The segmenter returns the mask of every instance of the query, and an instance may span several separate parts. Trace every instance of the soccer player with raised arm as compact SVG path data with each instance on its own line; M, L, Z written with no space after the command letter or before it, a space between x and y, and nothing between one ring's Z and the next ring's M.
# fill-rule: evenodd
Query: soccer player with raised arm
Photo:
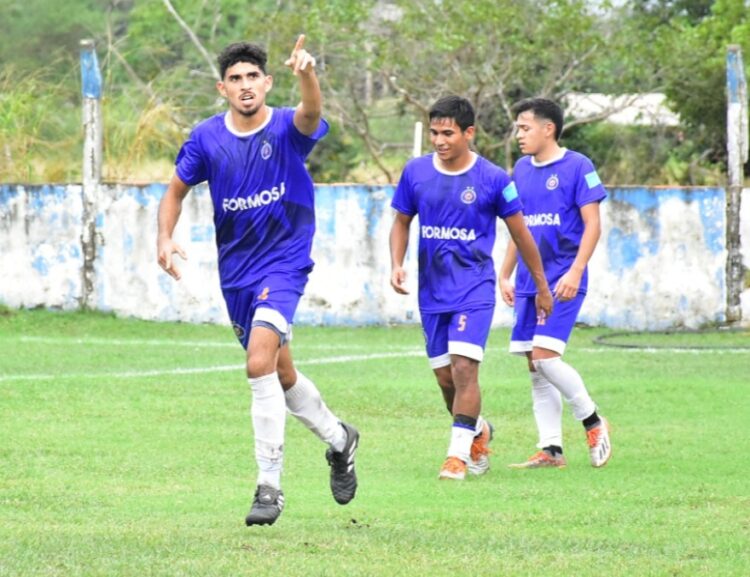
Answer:
M496 301L495 274L492 252L496 235L496 218L502 218L533 275L538 288L535 307L536 314L543 319L552 313L553 299L545 278L538 250L523 220L522 207L514 186L506 172L470 149L474 134L475 112L467 99L449 95L437 101L429 110L430 136L435 153L413 159L406 164L391 203L396 212L390 236L392 270L391 283L396 293L407 294L406 275L403 265L412 219L419 215L419 304L428 357L452 420L451 438L446 458L438 478L464 480L466 473L483 474L489 469L489 444L494 430L480 415L481 401L478 372L491 326Z
M536 292L533 276L517 256L516 245L509 243L499 276L501 295L506 304L514 307L514 322L509 352L526 356L530 373L533 411L539 435L538 451L526 461L509 466L516 468L565 467L562 434L562 397L570 405L574 416L585 428L592 467L602 467L608 462L611 452L608 422L601 417L579 373L561 358L586 295L588 283L587 266L601 234L599 203L605 199L606 192L590 158L560 146L558 142L563 126L563 112L557 104L547 99L536 98L522 101L515 106L517 139L523 156L514 164L513 179L524 206L525 220L539 248L548 282L556 299L555 314L544 323L538 323L533 304ZM515 287L509 278L517 264Z
M329 446L325 454L330 468L330 486L336 502L346 505L354 496L358 484L353 463L360 433L353 426L340 422L326 405L313 382L295 369L289 345L294 315L314 264L310 256L315 226L313 182L305 166L305 159L329 128L321 114L322 98L315 70L315 60L304 48L304 35L300 36L286 64L298 78L302 102L295 108L273 108L265 103L274 81L266 71L267 54L260 46L242 42L227 46L218 58L221 76L216 88L228 103L228 110L197 124L177 156L175 173L160 203L158 221L158 263L177 281L181 276L173 258L175 253L186 259L183 249L171 239L189 188L207 180L213 205L220 282L232 326L246 353L246 371L252 395L251 413L255 438L255 456L258 468L257 486L251 508L246 518L246 525L273 525L285 506L281 483L287 409Z

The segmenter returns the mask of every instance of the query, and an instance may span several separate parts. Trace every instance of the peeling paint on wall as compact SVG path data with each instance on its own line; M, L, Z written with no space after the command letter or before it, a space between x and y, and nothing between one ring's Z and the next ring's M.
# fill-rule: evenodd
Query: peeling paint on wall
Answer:
M726 296L725 271L725 195L723 189L620 187L609 190L609 198L602 205L603 236L590 265L590 291L578 320L589 324L632 329L660 329L680 326L695 327L724 320ZM96 308L122 315L153 320L228 323L219 287L211 203L206 186L196 187L186 198L175 238L188 253L188 261L177 260L184 277L175 283L156 263L156 214L165 184L151 184L142 186L102 185L97 193L95 224L96 248L93 295ZM412 291L407 297L395 294L390 286L389 232L393 216L390 207L393 186L317 185L316 190L317 232L312 253L316 263L295 321L304 324L358 324L415 322L419 320L416 292L416 222L413 226L406 266ZM81 303L82 229L82 187L0 185L0 302L15 307L79 308ZM750 191L744 191L742 214L743 260L750 267ZM494 324L508 326L512 321L512 311L498 299ZM500 220L495 256L498 267L509 235ZM744 322L750 321L750 288L742 294Z
M0 185L0 302L17 307L28 307L45 306L72 309L79 307L81 292L81 269L83 262L80 239L82 215L81 186L34 186Z

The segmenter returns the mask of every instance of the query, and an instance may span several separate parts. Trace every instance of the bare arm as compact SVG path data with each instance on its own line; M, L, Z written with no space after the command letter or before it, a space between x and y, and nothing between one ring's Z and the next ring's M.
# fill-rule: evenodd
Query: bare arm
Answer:
M551 314L553 306L553 299L545 276L541 257L535 242L524 222L522 212L519 212L505 219L505 221L513 241L525 263L537 288L536 302L538 316L542 319Z
M504 258L499 271L498 281L502 299L509 306L513 306L515 299L515 288L510 279L516 266L517 258L517 248L512 239L509 239Z
M390 238L391 265L392 269L391 274L391 285L398 294L407 294L410 292L405 288L406 276L406 272L403 267L403 263L408 243L410 224L414 217L398 212L397 212L391 229Z
M575 259L569 270L559 279L554 289L554 295L558 300L565 301L573 299L578 293L582 277L588 263L593 254L601 234L601 228L599 202L593 202L583 206L580 210L584 225L584 230L579 248Z
M159 265L169 274L178 281L181 277L181 272L174 266L173 254L178 253L183 259L187 259L186 254L180 246L172 240L172 235L179 219L181 213L183 200L191 188L186 184L175 174L172 178L165 193L160 202L158 213L157 257Z
M293 121L296 128L302 133L308 136L312 135L319 126L322 110L322 98L319 84L315 70L315 60L303 47L305 39L305 35L300 35L289 58L285 63L299 79L299 83L301 95L301 102L296 108Z

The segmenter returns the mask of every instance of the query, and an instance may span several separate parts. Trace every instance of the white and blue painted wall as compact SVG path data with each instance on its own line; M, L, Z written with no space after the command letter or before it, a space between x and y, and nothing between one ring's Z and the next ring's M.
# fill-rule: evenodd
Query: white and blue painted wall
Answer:
M579 320L588 324L631 329L691 328L724 321L726 301L725 264L725 190L718 188L675 188L613 187L602 206L603 236L590 265L591 288ZM205 185L195 188L187 198L174 236L188 253L188 260L180 263L183 279L175 283L156 263L156 214L165 184L142 185L100 185L97 196L93 300L96 309L144 319L226 323L227 319L218 283L210 199ZM412 291L406 298L391 291L388 237L393 215L389 204L394 190L392 186L320 185L316 186L317 228L313 257L317 262L298 312L298 324L361 324L415 322L419 319L416 298L416 238L413 234L407 259ZM0 185L0 302L10 307L77 309L82 303L83 256L82 237L83 200L80 185ZM743 192L741 227L744 266L750 268L750 189ZM507 326L512 323L512 312L499 300L494 323ZM501 221L495 255L499 264L508 236ZM750 289L742 293L743 321L750 322Z

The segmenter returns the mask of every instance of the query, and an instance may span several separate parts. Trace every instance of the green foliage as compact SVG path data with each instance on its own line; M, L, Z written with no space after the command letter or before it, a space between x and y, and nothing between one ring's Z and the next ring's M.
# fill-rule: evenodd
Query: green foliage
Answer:
M20 70L31 72L49 66L51 62L55 62L56 81L66 75L68 70L78 59L79 41L83 38L94 37L103 35L109 2L102 0L66 0L63 8L62 3L49 0L4 0L0 5L0 55L4 56L0 60L3 64L11 62Z
M585 0L485 0L436 4L431 0L320 0L198 1L170 0L209 56L208 61L161 0L69 0L63 10L54 0L7 0L0 4L0 155L0 180L76 180L80 178L80 116L79 39L95 38L105 86L105 179L150 178L150 165L166 167L165 180L184 134L198 121L223 109L215 88L211 62L227 43L245 38L266 46L275 87L268 97L270 105L295 105L299 98L297 80L283 65L298 34L307 34L307 47L317 58L326 116L335 127L310 161L315 180L395 180L411 146L411 128L437 97L448 92L469 96L478 111L478 152L506 166L513 161L511 105L518 99L535 94L561 100L571 91L616 93L664 90L682 119L683 140L672 147L674 137L656 137L638 144L636 131L592 130L593 144L586 144L584 130L577 146L587 150L602 149L600 169L618 180L640 177L639 182L678 181L682 184L716 181L725 155L725 44L739 43L750 60L750 17L742 0L640 0L636 2L589 2ZM629 150L613 154L626 143Z
M634 14L638 15L641 22L648 21L654 26L667 25L677 20L686 21L691 24L696 24L710 14L712 4L714 4L714 0L636 0L629 3Z
M664 90L695 144L695 158L722 164L726 159L726 60L727 46L732 43L740 45L744 53L746 70L750 70L750 16L744 0L719 0L710 4L710 13L702 2L686 3L694 8L685 16L657 27L658 54L663 63L661 68Z
M722 179L721 172L696 153L696 143L685 135L681 128L671 127L625 126L603 123L580 125L564 132L561 144L585 154L594 161L604 182L610 185L640 184L649 185L718 185Z
M80 110L65 98L65 83L54 78L52 66L27 73L11 65L0 68L0 166L0 181L22 181L65 182L74 177L76 172L70 169L71 157L80 159ZM37 162L41 158L45 159L44 163Z
M308 167L317 182L328 183L346 182L349 175L357 163L358 151L350 134L344 132L338 124L332 123L328 134L314 149L308 160Z

